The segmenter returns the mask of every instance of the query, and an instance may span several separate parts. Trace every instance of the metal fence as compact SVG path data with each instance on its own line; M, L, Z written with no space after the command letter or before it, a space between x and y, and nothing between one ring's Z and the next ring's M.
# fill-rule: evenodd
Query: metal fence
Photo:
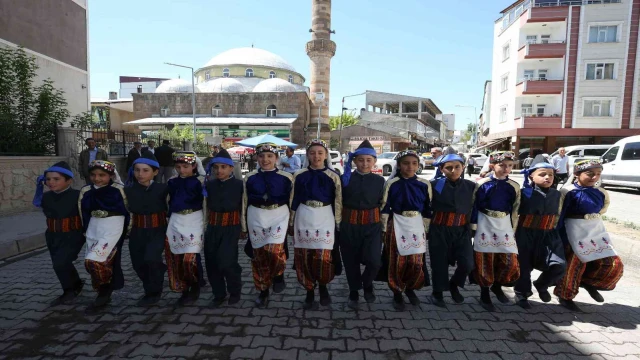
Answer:
M0 121L0 156L54 156L58 155L58 150L57 127L52 127L51 132L47 131L31 131L34 129L22 129L18 128L13 124L4 121Z

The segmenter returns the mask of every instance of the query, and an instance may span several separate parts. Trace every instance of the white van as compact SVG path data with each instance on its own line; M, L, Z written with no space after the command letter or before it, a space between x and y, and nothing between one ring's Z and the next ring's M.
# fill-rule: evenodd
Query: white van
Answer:
M602 157L604 170L601 177L601 182L603 186L610 185L614 185L635 188L640 191L640 135L625 138L620 140L609 149Z
M344 162L341 155L339 151L330 150L329 155L331 158L331 162L333 167L341 176L344 172ZM295 150L293 155L297 155L301 160L301 165L303 168L306 160L306 150Z
M576 146L569 146L565 147L566 153L568 160L569 170L568 175L571 176L573 171L573 166L576 161L588 159L599 159L612 145L578 145ZM549 156L552 158L559 153L556 151Z

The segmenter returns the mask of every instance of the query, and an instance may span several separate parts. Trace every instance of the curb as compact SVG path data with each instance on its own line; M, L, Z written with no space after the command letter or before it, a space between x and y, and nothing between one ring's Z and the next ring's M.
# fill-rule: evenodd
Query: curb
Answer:
M0 243L0 260L2 260L29 252L46 246L46 241L44 232L30 236L5 243Z

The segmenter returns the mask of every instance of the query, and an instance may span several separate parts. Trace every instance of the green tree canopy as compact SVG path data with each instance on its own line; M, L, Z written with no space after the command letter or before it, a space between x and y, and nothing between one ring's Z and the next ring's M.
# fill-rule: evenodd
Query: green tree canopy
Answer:
M353 125L357 124L359 120L359 116L355 116L355 110L349 113L345 112L342 117L342 123L344 127ZM331 130L336 130L340 128L341 116L331 116L329 119L329 125Z

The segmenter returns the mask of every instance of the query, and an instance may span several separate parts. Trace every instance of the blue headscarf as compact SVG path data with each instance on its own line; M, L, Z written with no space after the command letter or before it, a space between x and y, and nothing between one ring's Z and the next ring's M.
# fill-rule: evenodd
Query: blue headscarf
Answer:
M529 180L529 176L538 169L556 169L553 165L546 161L543 155L537 155L535 159L532 161L532 165L528 169L523 172L524 176L524 180L523 185L524 188L533 188L533 186Z
M436 184L435 188L438 193L441 193L444 186L446 182L446 179L444 175L441 170L441 166L448 162L459 161L464 166L465 162L463 158L456 154L448 154L440 157L437 165L433 165L437 167L437 172L434 178L440 180Z
M362 155L368 155L377 158L377 152L372 148L362 147L364 148L359 148L354 151L349 153L347 161L344 167L344 173L342 176L343 187L348 186L352 172L352 163L355 157Z
M437 179L445 177L440 168L440 167L444 162L451 161L457 161L455 160L450 160L444 161L445 157L449 155L455 155L459 157L462 162L464 167L464 161L451 146L450 146L443 150L443 155L437 158L433 164L436 170L433 179Z
M131 166L128 171L128 178L125 186L132 186L134 182L134 168L136 164L144 164L148 165L157 169L160 167L159 163L155 160L155 156L153 154L145 152L142 157L135 160Z
M43 175L38 176L36 183L36 191L33 199L32 204L37 207L41 207L42 198L44 193L44 185L46 178L46 174L49 172L57 172L68 176L73 179L74 175L66 162L58 162L51 167L44 171Z

